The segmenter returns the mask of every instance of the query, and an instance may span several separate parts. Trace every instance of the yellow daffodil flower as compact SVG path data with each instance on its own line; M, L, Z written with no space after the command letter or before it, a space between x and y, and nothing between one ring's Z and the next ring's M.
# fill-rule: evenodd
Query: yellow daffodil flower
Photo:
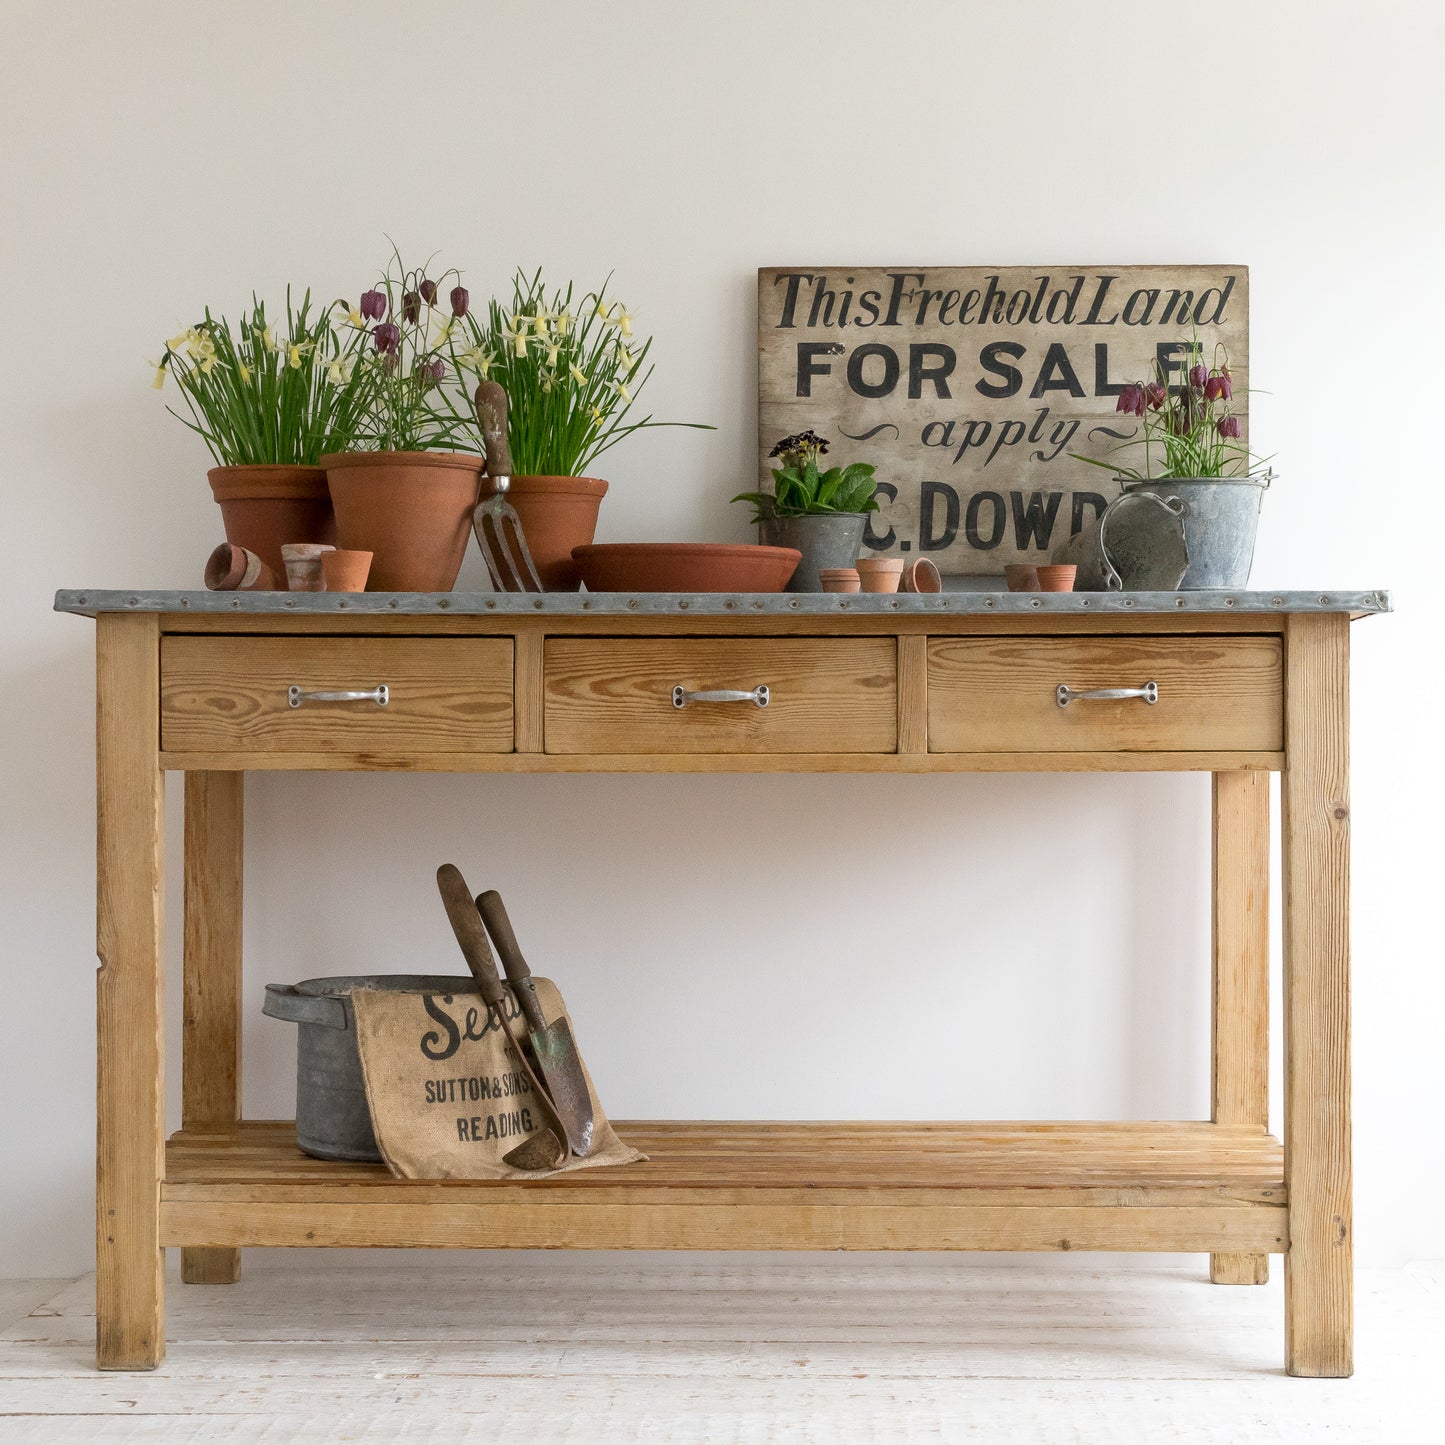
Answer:
M632 322L635 317L619 304L619 313L613 322L619 329L621 336L628 337L632 336Z
M194 334L194 328L188 328L166 342L167 351L177 351L191 339Z
M611 324L610 311L610 305L599 298L596 304L595 311L595 315L602 320Z
M550 374L543 372L541 382L541 389L544 394L550 394L553 388L553 379Z
M243 385L249 384L252 373L251 367L242 361L238 366L239 377Z
M206 355L198 362L198 369L205 375L209 375L214 367L215 358L211 355Z
M532 319L535 332L539 336L546 336L553 317L551 312L547 310L542 303L538 303L538 308Z
M359 330L364 330L366 324L365 320L357 309L353 307L348 310L346 321L352 328Z
M166 375L166 367L164 363L154 363L154 375L150 386L154 389L159 390L163 389Z
M570 333L572 318L569 310L565 308L554 316L556 334L565 339Z
M627 376L635 366L636 362L628 348L619 342L616 357L616 366L620 375Z
M545 361L547 366L554 368L558 365L558 359L560 347L559 343L549 337L545 343Z
M514 318L513 329L504 329L502 333L505 341L509 343L514 356L518 358L525 358L527 354L528 333L519 318Z
M574 363L569 368L571 378L580 386L584 386L588 384L588 378L584 372Z
M432 342L432 348L437 348L445 344L450 338L453 326L452 321L448 319L442 322Z
M274 334L273 326L268 325L264 327L256 329L256 334L265 351L274 352L278 349Z
M327 369L328 379L331 383L339 385L344 384L350 381L354 370L354 356L337 357L329 363Z
M618 379L613 382L613 387L624 401L630 402L632 398L631 394L622 380Z
M589 415L591 419L596 425L601 426L605 421L605 416L598 406L594 406L589 409Z

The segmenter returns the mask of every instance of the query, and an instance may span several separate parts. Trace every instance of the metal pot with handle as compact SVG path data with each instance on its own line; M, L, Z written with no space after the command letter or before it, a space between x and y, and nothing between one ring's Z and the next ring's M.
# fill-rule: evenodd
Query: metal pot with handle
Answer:
M363 1081L350 994L356 989L374 989L453 996L477 994L477 986L470 976L365 975L317 978L291 984L266 985L263 1013L298 1025L296 1122L298 1146L305 1152L321 1159L380 1162Z

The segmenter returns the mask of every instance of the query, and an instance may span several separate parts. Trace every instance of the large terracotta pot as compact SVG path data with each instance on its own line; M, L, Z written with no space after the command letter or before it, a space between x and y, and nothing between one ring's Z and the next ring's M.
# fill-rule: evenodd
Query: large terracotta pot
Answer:
M220 466L207 472L212 492L221 509L226 542L256 554L275 575L280 589L285 587L285 571L280 549L283 544L304 542L329 544L334 542L335 525L326 476L321 466L268 465Z
M336 539L339 549L373 553L367 591L449 591L454 586L467 546L482 473L482 458L467 454L420 452L353 452L322 457L336 514Z
M593 543L600 503L608 488L607 481L588 477L512 476L506 496L520 518L523 533L544 589L551 591L577 591L582 577L572 554L574 548ZM484 483L484 495L490 495Z

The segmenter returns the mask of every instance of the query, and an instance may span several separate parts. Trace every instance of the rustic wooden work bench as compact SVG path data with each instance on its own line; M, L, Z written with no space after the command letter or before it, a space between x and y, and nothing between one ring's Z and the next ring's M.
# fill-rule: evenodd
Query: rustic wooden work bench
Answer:
M363 595L61 592L56 607L96 617L98 707L98 1365L111 1369L151 1369L164 1356L163 1251L180 1246L185 1281L233 1282L243 1246L1128 1250L1209 1252L1216 1283L1261 1283L1270 1252L1286 1257L1286 1366L1293 1375L1348 1376L1353 1348L1348 967L1348 633L1350 618L1390 609L1386 593L989 594L887 597ZM1213 774L1213 1107L1209 1121L1098 1123L631 1123L622 1130L652 1162L530 1183L396 1181L380 1166L322 1163L297 1151L292 1123L240 1119L242 781L249 769L541 772L775 771L874 772L1195 770ZM163 1106L162 805L165 772L185 772L183 1120L167 1141ZM1282 775L1285 1053L1284 1145L1267 1132L1269 775Z

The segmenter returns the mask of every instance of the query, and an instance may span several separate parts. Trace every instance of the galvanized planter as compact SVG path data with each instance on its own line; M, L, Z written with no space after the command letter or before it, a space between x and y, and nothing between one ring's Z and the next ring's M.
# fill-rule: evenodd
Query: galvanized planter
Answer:
M785 589L789 592L823 592L819 569L853 567L860 552L867 519L863 513L822 513L809 515L783 517L763 516L761 523L763 541L767 545L796 548L803 557Z
M1161 479L1138 483L1125 483L1126 492L1150 493L1166 501L1178 500L1185 507L1182 513L1189 563L1180 586L1183 590L1244 588L1250 573L1263 494L1272 481L1272 472L1258 477Z
M469 976L373 975L308 979L295 985L267 984L263 1013L298 1025L296 1122L298 1146L309 1155L330 1160L381 1162L367 1102L357 1045L350 993L357 988L450 995L478 994L477 986Z

